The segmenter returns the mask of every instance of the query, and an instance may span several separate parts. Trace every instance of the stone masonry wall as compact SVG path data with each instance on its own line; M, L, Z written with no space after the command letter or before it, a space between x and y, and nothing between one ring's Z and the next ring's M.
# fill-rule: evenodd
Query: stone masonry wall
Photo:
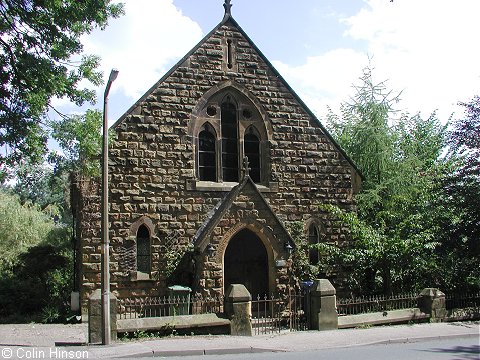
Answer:
M209 242L213 245L216 251L212 259L204 263L199 262L200 266L198 287L206 294L222 295L223 291L223 285L222 260L229 240L242 229L247 228L258 236L267 250L269 261L270 282L269 287L271 293L285 293L288 280L285 276L288 256L285 252L284 245L288 237L278 223L271 211L249 181L232 203L228 210L213 229ZM285 260L281 266L276 266L276 260Z
M184 249L205 220L206 214L225 196L225 192L188 190L187 183L195 180L195 155L191 135L188 131L192 111L203 94L222 81L234 81L254 95L267 115L273 129L268 144L272 180L278 183L278 191L265 191L264 196L279 218L285 223L317 217L321 222L328 241L340 244L347 240L346 230L338 227L317 206L326 203L337 204L346 209L354 209L352 167L326 136L320 127L272 71L233 23L227 22L218 29L162 82L141 100L115 127L116 137L110 149L110 164L111 278L112 286L118 297L139 294L162 294L167 283L162 274L163 254L172 246ZM82 222L83 256L83 301L94 288L100 286L100 249L98 245L100 221L97 207L90 203L84 205L83 213L88 212ZM132 246L131 225L142 216L150 218L154 226L152 241L152 264L153 278L148 280L136 280L127 266ZM233 69L225 68L225 38L232 39L235 62ZM212 278L203 280L217 290L222 286L218 276L221 271L217 263ZM225 229L214 236L221 236L229 227L225 223ZM243 209L232 209L237 214Z
M77 278L80 284L79 288L81 303L81 310L82 314L87 314L88 305L86 300L95 289L100 288L101 278L101 235L100 231L101 227L101 196L99 182L78 176L72 179L72 204L76 221L75 227L76 235L76 240L80 242L80 246L76 246L77 252L77 258L81 262L77 270Z

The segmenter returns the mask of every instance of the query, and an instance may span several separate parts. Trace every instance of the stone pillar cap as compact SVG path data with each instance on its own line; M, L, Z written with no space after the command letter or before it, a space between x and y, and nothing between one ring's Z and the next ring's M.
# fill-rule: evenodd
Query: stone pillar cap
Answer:
M424 297L426 296L431 297L445 297L445 295L443 292L436 288L425 288L420 292L419 296Z
M336 290L329 280L327 279L317 279L313 281L315 282L314 283L311 291L312 295L321 296L329 296L334 295L336 294Z
M227 290L226 292L226 296L225 297L227 301L232 302L244 302L251 301L251 295L247 289L243 284L231 284Z

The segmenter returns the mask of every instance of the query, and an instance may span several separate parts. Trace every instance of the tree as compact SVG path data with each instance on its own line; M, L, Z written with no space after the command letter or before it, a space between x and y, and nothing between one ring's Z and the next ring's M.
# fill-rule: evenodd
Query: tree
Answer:
M452 165L445 173L439 184L440 189L435 204L439 209L443 209L436 219L441 225L443 231L439 235L441 246L438 251L443 260L446 271L442 272L444 278L445 286L453 288L459 287L480 289L480 210L479 206L480 200L480 96L475 96L471 101L459 103L466 108L463 117L455 121L449 134L449 156Z
M22 161L17 164L15 172L16 183L11 187L19 197L22 204L30 202L40 207L45 213L49 213L54 220L65 225L71 226L70 199L70 180L72 173L88 176L100 176L100 158L102 137L101 135L102 113L96 110L88 110L84 115L75 115L50 123L52 138L57 141L62 151L52 152L49 156L49 163L34 163L26 161Z
M73 268L69 229L59 224L55 224L48 212L48 207L42 211L38 206L27 199L22 205L19 197L5 189L0 189L0 287L2 291L0 298L0 322L7 321L25 321L39 320L46 322L65 320L69 312L67 302L69 293L72 289L72 272Z
M394 112L394 106L399 100L399 94L394 95L387 88L385 82L374 84L373 79L373 69L369 66L364 69L358 86L354 86L356 93L350 102L341 104L341 118L330 112L328 118L330 129L344 150L353 158L365 177L364 189L368 189L381 182L390 169L390 160L392 156L392 145L394 138L389 122L391 116Z
M343 257L344 261L363 269L364 283L355 285L359 290L378 291L380 287L384 293L415 288L424 285L433 286L437 281L434 275L437 265L435 249L438 245L438 224L431 220L438 209L432 205L435 198L435 180L439 178L446 165L441 158L446 136L446 125L442 125L434 113L426 120L417 115L403 114L399 119L395 118L394 104L400 99L388 91L384 82L376 84L372 81L372 70L368 67L361 78L362 82L350 104L343 104L341 117L330 114L331 129L341 145L359 167L366 177L362 192L356 196L359 218L350 218L336 214L339 219L350 226L355 242L354 248Z
M35 205L28 201L22 205L19 200L18 196L11 194L3 189L0 189L0 271L12 265L20 254L29 248L47 240L54 229L55 225L49 216L43 212Z
M390 175L394 168L393 160L394 156L393 152L396 134L391 126L390 122L395 111L394 106L399 100L399 94L393 95L384 82L373 83L373 69L369 66L364 69L360 81L360 85L355 86L356 92L350 102L341 104L341 116L329 112L328 119L329 127L334 136L345 151L355 162L365 177L362 187L363 192L356 200L362 203L359 208L363 218L369 217L372 223L378 212L382 210L382 200L388 190Z
M56 163L57 169L70 172L72 171L89 176L100 176L100 162L99 160L102 148L102 135L101 130L103 123L102 113L97 110L87 110L84 115L75 115L65 118L60 121L51 123L53 139L57 140L64 154L52 154L52 160Z
M5 175L7 168L27 156L36 161L40 160L45 151L47 137L43 121L46 112L52 108L51 101L53 97L66 97L77 105L95 101L95 92L81 87L81 80L87 80L96 85L102 84L101 74L96 70L99 64L99 57L90 55L82 55L81 35L90 33L95 27L106 28L109 18L116 18L123 13L123 4L111 4L110 0L55 1L3 0L0 4L0 145L5 150L0 153L0 171Z

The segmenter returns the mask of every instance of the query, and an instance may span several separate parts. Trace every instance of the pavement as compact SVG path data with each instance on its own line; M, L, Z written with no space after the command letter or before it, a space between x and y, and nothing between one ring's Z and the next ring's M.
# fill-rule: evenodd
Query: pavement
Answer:
M158 339L127 341L119 341L107 346L97 345L86 345L88 328L86 324L66 325L18 324L0 325L0 359L39 358L72 358L79 359L163 356L232 354L255 352L292 352L367 345L424 341L436 339L474 337L480 342L480 322L426 323L420 324L373 327L358 329L323 331L284 332L277 334L244 337L223 335L197 336L176 336Z

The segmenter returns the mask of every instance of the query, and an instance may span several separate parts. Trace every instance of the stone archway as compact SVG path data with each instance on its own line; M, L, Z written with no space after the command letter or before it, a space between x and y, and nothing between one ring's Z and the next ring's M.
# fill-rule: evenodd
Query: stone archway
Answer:
M268 257L266 249L262 241L255 233L248 229L243 229L233 236L229 242L225 251L224 258L224 294L230 284L234 283L243 284L249 291L254 299L259 295L261 296L268 295L269 291L269 282Z

